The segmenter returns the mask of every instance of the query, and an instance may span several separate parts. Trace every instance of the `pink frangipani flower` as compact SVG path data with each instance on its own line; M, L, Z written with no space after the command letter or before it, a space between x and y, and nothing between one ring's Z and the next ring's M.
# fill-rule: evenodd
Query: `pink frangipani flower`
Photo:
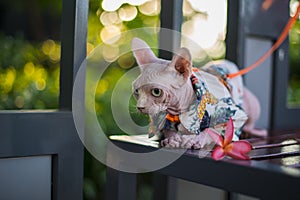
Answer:
M233 134L234 134L234 130L232 118L230 118L227 124L227 125L224 136L223 138L217 131L213 130L215 129L208 128L205 130L210 136L217 146L215 148L212 153L212 158L215 160L220 160L224 158L227 155L235 159L245 160L249 160L249 155L248 157L247 153L251 152L252 146L248 141L243 140L232 142Z

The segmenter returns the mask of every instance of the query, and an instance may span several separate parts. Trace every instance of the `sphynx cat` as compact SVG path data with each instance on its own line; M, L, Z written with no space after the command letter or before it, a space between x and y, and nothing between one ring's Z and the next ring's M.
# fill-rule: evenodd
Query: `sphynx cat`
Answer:
M213 61L198 69L193 67L191 54L187 48L180 48L174 55L173 60L165 60L156 57L148 45L142 39L134 38L132 41L132 50L141 71L140 75L133 83L134 96L137 101L137 108L139 112L149 115L150 121L149 136L154 136L161 141L161 145L172 148L188 148L199 149L213 142L204 130L208 128L212 128L223 134L228 120L232 118L234 126L234 136L233 140L238 140L242 130L243 131L256 136L264 136L267 134L266 130L255 129L255 123L260 115L260 105L258 100L253 93L244 86L240 76L232 79L227 79L226 74L237 72L238 70L237 66L231 62L226 60Z

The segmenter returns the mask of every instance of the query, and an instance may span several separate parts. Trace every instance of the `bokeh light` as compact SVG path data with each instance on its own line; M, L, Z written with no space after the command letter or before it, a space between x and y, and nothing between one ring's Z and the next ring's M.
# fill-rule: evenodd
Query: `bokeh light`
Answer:
M16 70L12 67L11 67L7 69L5 75L4 73L4 77L0 77L2 78L0 79L4 81L1 81L3 85L2 86L2 91L3 93L7 93L11 91L16 78Z
M107 90L109 86L109 82L105 79L101 79L99 82L98 86L96 90L96 94L99 95L103 95Z
M102 4L102 8L106 11L115 11L121 7L122 5L127 3L128 4L135 6L140 5L150 0L112 0L114 1L108 0L103 0Z
M33 75L35 71L35 67L33 63L31 62L27 62L24 66L24 71L23 69L25 76L29 77Z
M123 21L130 21L134 19L137 15L137 10L135 6L125 5L127 6L124 6L118 10L119 18Z
M158 15L160 11L160 1L158 0L152 0L150 1L149 1L139 6L139 11L143 14L149 16L151 16Z
M299 4L299 1L295 0L291 0L290 3L290 16L294 16L295 13ZM300 19L300 16L297 18Z
M114 24L118 24L122 22L120 18L119 17L117 12L113 11L114 12L102 12L100 16L100 22L105 26L113 25Z
M52 40L49 39L44 42L43 41L42 48L42 52L50 58L52 62L59 62L60 60L60 45L56 42Z
M203 50L211 57L215 59L224 57L225 51L225 41L226 30L227 0L213 0L207 1L201 0L184 0L183 5L183 14L185 20L182 25L182 33L188 36L192 40L196 42L202 49L197 49L192 47L192 44L182 41L182 45L190 49L192 56L195 60L199 60L204 52Z
M116 42L120 39L120 34L121 32L119 27L114 25L108 25L110 26L105 26L101 31L100 36L102 41L107 44L112 44Z
M23 96L17 96L15 100L15 104L17 108L23 108L25 101Z
M121 68L128 69L132 67L135 62L135 60L132 54L123 54L125 55L121 55L118 59L118 64L119 64Z
M105 45L103 48L102 54L104 59L109 62L113 62L114 61L118 58L119 54L119 48L114 46L109 45Z

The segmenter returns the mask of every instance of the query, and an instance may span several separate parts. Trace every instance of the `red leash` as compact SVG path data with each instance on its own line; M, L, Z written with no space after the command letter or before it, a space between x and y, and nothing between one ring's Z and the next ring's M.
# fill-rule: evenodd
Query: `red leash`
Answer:
M300 4L299 2L296 12L293 17L291 17L283 30L277 40L271 48L253 64L241 70L236 73L229 74L228 73L227 78L233 78L237 76L243 75L247 73L257 67L269 57L282 43L286 38L288 35L291 28L292 28L298 17L300 12Z

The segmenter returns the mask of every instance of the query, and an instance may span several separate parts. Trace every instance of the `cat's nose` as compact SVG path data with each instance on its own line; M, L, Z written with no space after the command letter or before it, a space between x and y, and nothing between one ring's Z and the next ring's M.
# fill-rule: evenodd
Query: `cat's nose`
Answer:
M143 113L145 111L145 107L137 107L138 110Z

